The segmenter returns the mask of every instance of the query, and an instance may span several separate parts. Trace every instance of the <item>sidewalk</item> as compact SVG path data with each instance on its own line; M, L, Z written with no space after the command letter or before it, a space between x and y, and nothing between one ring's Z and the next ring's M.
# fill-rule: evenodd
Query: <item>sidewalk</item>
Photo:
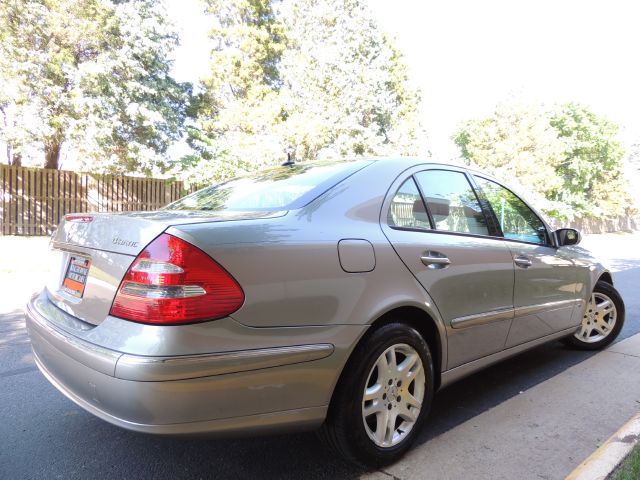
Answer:
M46 276L50 269L48 250L49 237L32 237L0 236L0 284L2 288L0 292L0 314L5 313L20 311L32 293L41 290L46 280Z
M603 442L640 409L640 333L616 344L611 347L454 428L422 445L418 445L399 463L383 470L387 475L403 479L454 479L471 478L475 480L520 479L563 479ZM379 471L363 478L389 478Z

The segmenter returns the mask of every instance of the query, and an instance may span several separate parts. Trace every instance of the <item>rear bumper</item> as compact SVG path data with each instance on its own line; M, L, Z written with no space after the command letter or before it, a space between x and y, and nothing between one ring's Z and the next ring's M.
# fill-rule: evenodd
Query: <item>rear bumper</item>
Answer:
M131 430L163 434L218 433L226 435L308 429L318 427L325 418L336 372L334 346L330 343L322 343L205 354L155 357L123 353L90 343L66 331L47 319L47 309L57 309L42 295L31 300L26 309L27 324L36 363L47 379L64 394L82 408L111 423ZM56 315L67 315L58 310Z

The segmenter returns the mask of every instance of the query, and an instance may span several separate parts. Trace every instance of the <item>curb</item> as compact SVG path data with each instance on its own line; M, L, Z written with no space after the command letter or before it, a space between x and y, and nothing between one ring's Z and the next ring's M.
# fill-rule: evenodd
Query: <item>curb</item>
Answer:
M605 480L624 459L633 448L640 440L640 413L638 413L626 423L603 444L595 451L572 472L567 476L565 480Z

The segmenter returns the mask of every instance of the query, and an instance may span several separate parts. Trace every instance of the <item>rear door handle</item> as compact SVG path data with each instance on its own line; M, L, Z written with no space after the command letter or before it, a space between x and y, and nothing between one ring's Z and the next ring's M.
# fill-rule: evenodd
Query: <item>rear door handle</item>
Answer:
M440 269L447 268L451 263L450 259L445 255L439 252L431 251L426 251L420 258L424 265L431 269Z
M514 263L518 266L522 268L527 268L533 265L531 258L530 260L530 258L523 255L518 255L514 257Z

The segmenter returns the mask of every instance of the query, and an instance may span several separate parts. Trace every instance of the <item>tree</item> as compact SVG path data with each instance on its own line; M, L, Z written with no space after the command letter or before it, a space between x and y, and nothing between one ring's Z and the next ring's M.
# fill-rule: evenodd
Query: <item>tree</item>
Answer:
M0 5L0 28L5 34L0 51L5 60L0 77L14 81L17 85L13 103L19 112L25 105L32 112L19 123L30 144L41 144L44 151L44 168L58 168L61 151L65 144L76 150L88 166L96 170L150 172L153 167L162 167L169 144L180 136L190 86L176 83L168 74L170 65L168 55L177 42L177 38L163 13L162 2L158 0L111 1L107 0L7 0Z
M198 98L198 120L189 126L189 142L197 155L210 160L197 171L208 171L216 179L224 178L228 162L246 168L281 163L286 159L286 152L292 150L299 161L329 156L416 154L420 148L421 132L417 119L418 94L409 85L406 69L400 54L380 31L365 7L359 0L334 0L327 2L304 0L281 4L272 0L208 0L208 9L216 21L210 36L214 43L210 76L203 80L203 92ZM184 164L191 168L194 163L194 156L186 156Z
M552 198L572 205L575 210L581 214L596 214L619 215L624 213L630 199L623 173L623 159L625 152L617 138L618 126L601 116L597 115L584 106L574 103L567 103L557 108L549 122L558 132L559 138L565 142L564 160L557 166L557 172L563 179L563 185L552 194Z
M462 157L468 164L474 164L510 181L518 183L538 197L542 209L552 216L560 218L595 215L619 215L624 213L630 199L622 172L622 159L624 152L616 137L618 127L605 119L596 115L584 106L570 103L547 109L530 105L506 104L500 105L491 117L466 122L453 137L454 141L460 148Z
M394 154L415 155L421 149L422 133L418 124L416 111L420 96L410 86L401 54L381 31L364 3L359 0L330 0L323 2L312 0L299 0L291 5L284 17L290 42L283 55L281 70L286 121L283 125L283 137L287 143L296 147L298 158L309 159L325 156L384 155Z
M232 175L239 169L249 169L283 156L282 147L274 127L282 120L279 93L281 85L279 66L286 40L283 25L277 17L272 6L272 0L207 0L207 11L216 21L209 34L213 44L210 73L202 82L202 90L193 103L197 119L187 126L188 142L195 153L183 158L183 166L191 175L220 181Z
M5 144L7 165L13 165L20 166L22 162L22 150L27 140L25 137L25 129L20 127L25 122L24 115L24 98L20 96L16 83L9 78L3 78L0 73L0 140ZM6 58L0 58L0 72L6 71Z
M558 132L549 124L549 114L541 107L516 103L498 105L493 115L480 119L470 120L463 124L452 139L460 149L462 157L466 163L484 169L498 177L506 179L530 193L533 199L545 212L558 215L563 206L552 201L552 195L562 184L562 179L557 172L558 165L564 160L565 144L558 137Z

